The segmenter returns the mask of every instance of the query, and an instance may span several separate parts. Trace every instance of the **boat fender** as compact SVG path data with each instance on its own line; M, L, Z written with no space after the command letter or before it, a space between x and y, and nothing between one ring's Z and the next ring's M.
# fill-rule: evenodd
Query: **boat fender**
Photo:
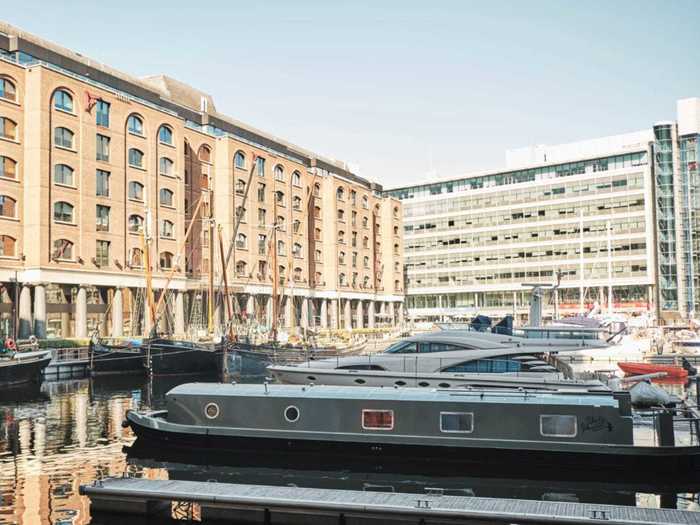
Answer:
M29 338L29 342L31 345L35 345L36 344L38 340L36 336L35 335L31 335Z
M128 428L130 425L130 421L129 423L128 419L124 419L121 423L122 428Z
M5 342L5 346L8 350L15 351L17 348L17 346L13 338L7 338Z

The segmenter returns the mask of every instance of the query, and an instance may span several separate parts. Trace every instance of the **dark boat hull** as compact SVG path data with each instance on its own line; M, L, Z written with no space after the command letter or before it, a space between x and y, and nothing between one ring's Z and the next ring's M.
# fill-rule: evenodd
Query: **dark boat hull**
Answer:
M51 361L51 356L42 358L22 360L11 363L0 363L0 386L10 386L21 385L29 383L41 383L45 369Z
M217 345L209 346L187 341L159 339L144 343L144 367L154 375L189 374L213 372L219 372L221 365L223 346Z
M163 446L188 450L192 449L239 453L246 451L261 453L272 450L304 455L311 454L350 464L356 461L396 461L430 465L434 469L442 465L446 471L487 466L502 472L521 472L529 469L578 470L589 474L594 473L609 475L613 470L619 475L635 475L652 472L657 478L667 476L675 480L682 479L700 482L700 447L677 447L672 451L651 447L627 447L625 453L604 452L490 448L486 446L462 447L378 443L368 442L278 438L259 436L225 436L208 433L182 433L157 429L142 424L128 413L124 425L130 426L140 441L149 446Z
M96 375L107 374L132 373L143 373L146 371L143 360L143 352L139 349L131 349L116 347L110 347L102 346L100 350L93 350L91 356L90 365L91 373Z

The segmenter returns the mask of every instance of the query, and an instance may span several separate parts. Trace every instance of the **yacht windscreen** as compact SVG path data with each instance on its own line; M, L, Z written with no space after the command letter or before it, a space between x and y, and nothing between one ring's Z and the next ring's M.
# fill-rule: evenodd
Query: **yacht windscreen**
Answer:
M385 353L416 353L416 342L411 342L401 341L392 345L386 349Z

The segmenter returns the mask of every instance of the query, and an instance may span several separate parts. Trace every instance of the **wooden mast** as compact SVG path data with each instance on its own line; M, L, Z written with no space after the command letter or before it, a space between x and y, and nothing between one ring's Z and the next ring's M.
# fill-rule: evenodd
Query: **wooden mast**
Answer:
M156 325L156 308L153 293L152 283L150 247L151 238L150 235L150 212L147 207L145 214L146 214L146 218L141 236L142 250L144 259L146 290L146 298L150 314L152 326L150 327L152 331Z
M223 265L225 261L222 232L222 228L219 224L218 231L218 238L222 268L222 272L224 287L224 299L226 304L227 314L227 322L225 323L228 328L228 335L230 340L233 340L234 335L233 328L233 311L230 294L229 293L226 267Z
M273 268L272 275L273 280L271 300L272 302L272 314L270 336L273 342L277 340L277 330L278 306L277 296L278 298L279 269L277 259L277 201L277 192L273 190L273 220L271 240L271 259Z

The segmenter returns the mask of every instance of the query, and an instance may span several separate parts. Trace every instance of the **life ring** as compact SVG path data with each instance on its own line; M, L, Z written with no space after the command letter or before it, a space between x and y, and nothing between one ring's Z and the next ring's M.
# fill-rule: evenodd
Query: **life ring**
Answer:
M31 335L28 340L31 345L35 345L36 344L38 340L36 336L35 335Z
M13 351L17 349L16 343L15 343L14 339L10 338L7 338L5 342L5 347L9 350Z

